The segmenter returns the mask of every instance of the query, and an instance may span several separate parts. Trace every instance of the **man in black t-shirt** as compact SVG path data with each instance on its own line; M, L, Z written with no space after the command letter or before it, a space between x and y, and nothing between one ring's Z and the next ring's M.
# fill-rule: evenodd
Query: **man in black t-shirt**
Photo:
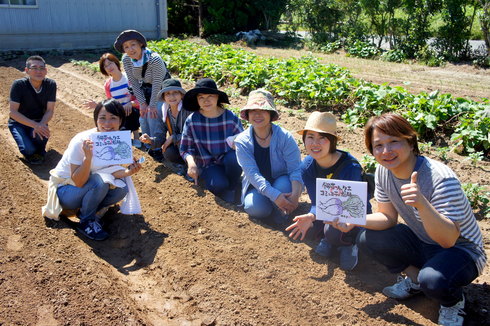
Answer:
M27 59L25 71L28 76L14 81L10 91L10 118L8 122L8 126L12 135L18 146L21 153L30 164L43 164L46 152L45 148L50 134L48 123L53 116L56 98L56 84L54 80L46 78L47 70L45 62L43 58L39 56L32 56Z

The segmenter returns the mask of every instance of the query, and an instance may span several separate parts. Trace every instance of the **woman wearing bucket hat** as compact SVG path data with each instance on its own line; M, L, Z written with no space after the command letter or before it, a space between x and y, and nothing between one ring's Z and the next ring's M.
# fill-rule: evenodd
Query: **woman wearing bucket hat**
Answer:
M188 164L188 175L197 183L199 177L203 179L206 189L230 203L235 203L235 195L242 171L237 162L235 150L227 143L227 138L240 133L243 129L240 119L230 111L223 107L223 103L229 103L227 94L219 90L215 82L208 78L203 78L196 83L195 87L186 93L183 100L183 108L193 112L185 122L180 148L181 155Z
M274 222L279 225L286 223L287 215L297 208L303 185L300 168L301 160L300 151L292 135L284 129L272 123L279 118L272 94L264 89L259 89L251 92L246 105L240 112L241 118L249 121L250 127L235 138L236 149L238 162L242 168L244 173L242 184L242 196L241 201L245 210L251 217L261 219L271 216Z
M163 143L164 135L161 129L161 124L158 120L161 115L157 108L157 96L164 80L170 78L165 62L162 59L157 53L148 49L146 38L139 32L135 30L125 30L119 34L113 46L120 52L124 53L122 59L125 71L134 93L140 104L140 122L142 133L145 133L155 138L155 150L150 150L149 154L157 160L161 160L163 157L160 148Z
M163 144L161 147L163 154L165 160L172 163L180 164L184 164L184 161L180 155L179 148L184 124L187 118L192 112L187 110L183 109L182 99L186 92L179 81L175 79L166 79L162 85L162 89L157 96L158 100L157 106L158 110L162 112L162 118L161 120L164 136L166 136L168 131L169 137L165 139ZM153 139L147 134L143 134L140 139L143 143L151 144L151 148L154 149L155 147Z
M291 232L289 236L296 239L300 236L302 241L310 227L314 226L318 230L323 224L316 220L316 178L330 178L343 180L362 181L362 168L357 160L350 153L336 149L338 137L335 116L328 112L313 112L308 119L304 128L298 132L302 137L308 156L302 162L302 177L312 204L309 213L297 216L293 219L294 223L285 230ZM340 267L344 270L351 270L358 264L358 249L355 243L356 237L360 230L359 226L345 233L325 223L322 239L315 249L316 254L329 258L336 247L340 253ZM368 200L368 214L372 211Z
M130 130L133 134L133 145L138 148L141 147L141 143L139 139L139 104L134 95L130 94L130 86L126 74L121 71L121 65L119 60L113 53L104 53L99 60L99 67L102 74L109 77L104 84L106 98L116 98L123 106L126 113L126 117L124 127L125 130ZM95 109L98 103L93 100L89 100L83 104L88 108Z

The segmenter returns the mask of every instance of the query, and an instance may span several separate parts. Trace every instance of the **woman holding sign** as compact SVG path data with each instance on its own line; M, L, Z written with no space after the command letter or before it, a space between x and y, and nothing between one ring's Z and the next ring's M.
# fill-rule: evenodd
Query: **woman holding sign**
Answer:
M365 142L368 149L380 164L376 171L376 187L375 196L378 203L378 212L367 216L367 224L359 236L358 244L361 250L384 265L393 273L403 273L406 277L399 277L397 283L382 290L385 295L397 299L405 299L422 292L440 303L439 325L463 325L465 300L461 286L469 284L481 273L486 262L481 233L468 200L455 173L446 165L421 155L418 148L416 132L406 119L396 114L387 113L380 116L371 118L365 128ZM339 230L348 231L353 225L339 226ZM398 224L398 215L404 220L405 224Z
M291 231L290 235L294 240L299 237L303 240L308 230L315 224L317 228L322 226L320 221L315 222L317 213L316 190L316 179L321 178L357 181L362 181L362 168L357 160L350 153L336 149L338 140L335 115L327 112L313 112L307 121L304 129L297 131L302 137L308 156L301 163L302 177L312 204L309 214L296 216L293 220L295 223L288 227L285 231ZM344 270L351 270L358 264L358 251L355 240L360 228L356 227L346 232L342 232L338 229L325 223L322 239L314 251L323 257L330 257L336 248L340 253L340 267ZM368 201L367 209L370 213L371 207Z
M79 213L80 223L77 229L82 235L94 240L104 240L110 235L100 226L100 218L109 206L113 205L124 199L121 211L125 214L132 214L141 213L139 202L130 177L141 169L141 165L136 161L125 168L118 165L110 165L110 161L103 166L93 164L93 141L89 139L95 132L111 132L118 131L124 123L126 115L124 108L116 99L110 99L102 102L97 105L94 111L95 128L78 133L70 142L57 166L50 172L51 176L48 188L48 203L43 209L43 215L56 220L62 209L80 209Z

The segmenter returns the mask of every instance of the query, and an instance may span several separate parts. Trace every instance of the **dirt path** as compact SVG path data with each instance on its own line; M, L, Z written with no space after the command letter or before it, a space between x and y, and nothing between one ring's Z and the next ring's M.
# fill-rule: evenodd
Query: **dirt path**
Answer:
M314 242L292 242L281 231L249 219L243 212L215 198L212 194L197 188L147 157L143 171L133 178L142 203L143 216L128 216L116 213L109 220L110 239L103 242L88 241L76 235L71 220L47 224L40 215L40 208L44 203L49 170L56 165L71 138L78 132L93 127L93 118L81 105L85 98L103 98L102 78L84 69L65 62L63 58L48 58L49 68L48 76L57 81L59 91L55 117L50 125L53 136L48 145L48 158L45 166L32 168L17 159L18 152L7 129L8 97L11 81L24 75L16 67L20 67L21 61L9 62L0 67L0 83L1 126L0 185L3 195L0 200L0 325L330 325L431 325L437 318L437 303L421 296L401 303L383 296L379 290L396 279L376 263L363 258L354 272L346 273L339 269L336 258L331 262L316 256L311 250ZM467 325L490 324L490 317L487 310L490 305L490 274L488 270L466 289L468 304ZM454 157L452 163L464 182L478 182L488 184L490 166L485 163L476 168L470 167ZM350 150L358 157L364 152L359 131L342 130L344 140L341 146ZM291 130L300 128L305 121L283 114L282 125ZM487 252L490 247L490 223L480 222L484 230ZM244 97L232 97L232 105L244 105ZM137 149L136 155L146 155Z

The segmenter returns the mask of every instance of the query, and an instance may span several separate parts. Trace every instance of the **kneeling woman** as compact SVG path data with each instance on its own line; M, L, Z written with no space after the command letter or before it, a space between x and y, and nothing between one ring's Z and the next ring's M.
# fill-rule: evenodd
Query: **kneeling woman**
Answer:
M242 202L244 209L251 217L260 219L267 218L272 214L273 222L280 225L286 222L287 215L297 208L303 185L300 168L301 158L299 149L292 135L287 131L271 122L279 118L273 99L272 94L265 90L260 89L251 92L247 104L241 111L241 118L249 121L251 126L237 137L235 141L238 162L244 171L244 176L242 184Z
M71 210L80 209L79 215L80 221L78 231L88 238L95 240L105 240L109 234L101 228L98 212L125 199L120 210L125 214L132 214L141 213L138 199L130 176L138 172L142 166L136 162L125 168L121 166L96 166L92 164L93 152L93 143L90 139L90 135L96 132L107 132L118 131L124 123L126 114L122 105L115 98L98 103L94 111L94 120L97 127L78 134L71 140L58 165L51 172L50 187L57 186L56 192L51 194L57 196L59 203L58 207L49 209L45 206L43 210L44 215L56 219L63 208ZM48 190L48 206L53 202ZM51 212L50 216L47 211Z
M376 182L375 196L378 203L377 212L367 216L367 223L364 230L360 233L358 244L360 249L388 268L391 273L404 273L405 277L400 276L396 284L384 288L383 292L386 296L397 299L405 299L421 292L441 303L438 321L440 325L463 325L465 300L462 286L469 284L482 272L486 262L486 256L483 246L482 235L468 200L455 173L444 164L420 155L416 132L406 119L394 113L386 113L370 119L365 128L365 145L378 163L375 176ZM348 231L353 225L337 225L341 230ZM399 216L404 220L403 224L398 223Z

